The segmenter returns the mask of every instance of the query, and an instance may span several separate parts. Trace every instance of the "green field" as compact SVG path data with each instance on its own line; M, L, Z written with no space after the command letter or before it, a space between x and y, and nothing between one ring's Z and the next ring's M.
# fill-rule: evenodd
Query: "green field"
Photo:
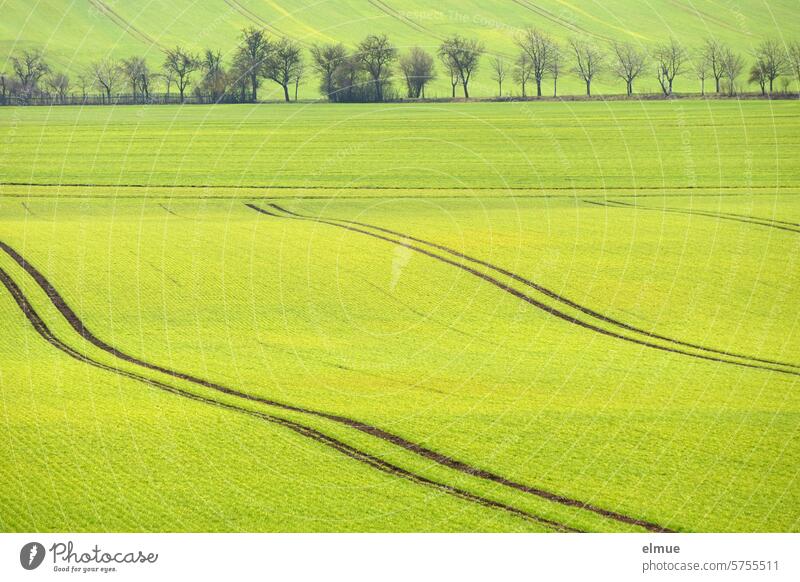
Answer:
M293 108L262 106L79 108L0 108L0 405L4 446L0 447L0 531L800 531L800 314L800 107L796 102L671 102L312 106Z
M0 168L3 183L65 185L56 192L70 195L69 185L79 185L79 196L93 193L82 186L107 186L99 194L191 196L259 196L263 194L318 197L367 196L471 196L548 193L572 194L577 188L627 193L664 188L759 191L800 187L800 165L796 145L800 125L797 102L694 102L681 100L650 103L512 103L369 105L312 104L295 108L227 105L187 107L74 108L12 108L0 110L5 131ZM212 191L181 187L214 186ZM123 186L149 187L131 192Z
M368 33L387 33L401 49L416 45L434 50L446 36L458 33L483 40L489 53L474 81L473 96L495 96L497 87L490 74L489 60L494 56L514 57L517 51L513 43L517 31L531 25L548 32L565 45L570 37L588 38L607 48L614 39L648 48L673 36L690 49L699 47L708 36L733 46L745 56L766 37L785 43L800 40L800 23L795 0L771 0L767 2L725 2L718 0L654 0L644 3L627 0L609 0L589 3L558 0L514 0L485 2L445 0L433 4L419 0L360 1L352 0L234 0L151 2L88 0L66 3L55 0L42 0L25 4L9 1L0 4L4 17L0 21L0 72L8 55L29 48L43 48L57 67L76 76L89 62L107 56L122 58L143 54L155 67L163 63L163 49L180 44L199 51L208 48L221 50L229 61L243 26L265 27L273 37L287 36L305 44L338 40L352 47ZM624 84L607 72L596 81L596 93L624 93ZM676 81L676 92L699 92L699 82L688 71ZM582 93L582 84L567 72L559 83L562 93ZM427 95L449 97L450 85L440 67L440 78ZM655 74L645 74L636 85L639 92L658 92ZM317 80L309 76L302 90L303 97L317 98ZM264 99L272 88L267 82ZM281 98L276 90L271 96Z

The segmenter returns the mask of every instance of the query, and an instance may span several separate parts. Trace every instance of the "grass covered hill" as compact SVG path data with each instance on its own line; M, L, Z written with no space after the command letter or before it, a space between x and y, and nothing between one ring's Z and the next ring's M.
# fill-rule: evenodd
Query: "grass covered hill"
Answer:
M697 47L709 36L728 44L745 54L766 37L785 43L800 38L800 21L797 17L797 3L791 0L777 0L730 3L716 0L654 0L645 3L628 0L569 2L561 0L517 0L467 1L443 0L434 4L417 0L176 0L172 2L150 2L89 0L24 2L7 0L0 3L0 70L9 68L8 55L25 49L42 48L56 67L75 75L90 62L108 55L121 58L142 54L155 66L163 61L163 49L180 45L196 50L212 48L230 57L243 26L263 27L275 37L286 36L307 44L337 40L352 46L368 33L387 33L400 48L417 45L434 50L444 37L456 33L481 39L493 55L515 55L514 39L519 30L531 25L545 30L563 43L575 36L594 40L604 46L615 40L648 46L673 36L687 47ZM487 61L474 81L474 96L496 94ZM625 86L607 75L596 83L597 92L622 93ZM690 74L676 84L676 91L696 91L698 82ZM447 96L450 88L441 74L429 95ZM644 76L638 86L639 91L657 90L657 83L653 75ZM300 95L314 98L317 94L317 80L308 78ZM561 89L566 92L580 92L580 83L566 75Z

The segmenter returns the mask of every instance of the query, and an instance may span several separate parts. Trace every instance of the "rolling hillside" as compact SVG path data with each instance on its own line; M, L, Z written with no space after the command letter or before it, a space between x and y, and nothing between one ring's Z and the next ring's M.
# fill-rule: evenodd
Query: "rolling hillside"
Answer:
M698 46L710 35L746 53L763 38L772 37L785 42L800 38L800 26L796 2L789 0L756 1L736 4L713 0L654 0L644 3L627 0L572 2L560 0L496 0L488 2L444 0L433 4L417 0L220 0L157 2L75 0L68 2L45 0L28 3L6 0L0 3L0 68L8 68L7 55L26 48L43 48L57 67L75 74L90 61L109 55L125 57L135 54L146 55L154 66L161 63L163 49L180 44L194 49L215 48L230 56L243 26L262 26L274 36L288 36L306 44L339 40L351 45L370 33L387 33L400 48L416 45L434 49L445 36L456 33L482 38L491 54L508 56L516 53L513 40L517 30L530 25L546 30L564 43L571 36L588 37L605 44L618 39L647 46L673 36L689 47ZM475 80L474 96L495 94L496 87L489 74L487 61ZM597 92L620 93L625 87L607 75L596 83ZM697 82L689 74L676 85L676 91L696 90ZM580 84L566 75L561 84L562 92L580 92ZM317 79L307 79L302 96L316 97ZM441 78L428 95L447 96L449 88ZM640 91L656 90L657 84L652 75L637 84Z

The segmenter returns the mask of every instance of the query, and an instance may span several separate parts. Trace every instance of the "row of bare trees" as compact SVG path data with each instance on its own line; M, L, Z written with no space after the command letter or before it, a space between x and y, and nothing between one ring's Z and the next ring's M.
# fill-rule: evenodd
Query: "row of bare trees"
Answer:
M351 52L341 43L315 45L311 47L313 67L320 77L320 92L331 101L380 101L397 96L392 86L392 80L395 72L399 72L405 87L405 95L410 98L425 98L425 87L437 76L434 56L419 47L413 47L401 55L386 35L369 35ZM482 43L456 35L445 40L438 49L437 55L448 74L454 98L458 86L462 87L465 97L469 97L469 83L485 50Z
M492 59L492 73L502 96L502 86L510 72L520 85L523 97L527 96L527 88L530 83L536 83L536 96L541 97L543 80L548 76L553 82L553 95L558 96L558 80L564 69L565 61L569 61L570 71L578 76L585 85L587 95L591 95L592 82L601 75L610 75L625 82L627 96L633 95L635 81L645 75L653 73L664 96L672 96L675 79L680 76L692 75L700 81L701 94L706 95L705 83L707 79L714 79L716 93L720 93L725 89L730 96L736 92L738 80L746 68L744 58L729 47L713 39L708 39L698 51L689 51L673 39L648 49L628 43L612 42L610 51L603 50L598 44L583 39L575 38L569 40L567 47L563 47L546 33L534 28L528 28L516 40L519 52L513 67L509 67L501 56ZM794 43L785 48L773 40L765 40L751 53L754 59L748 79L749 83L759 85L762 94L773 93L776 79L783 76L788 86L792 77L800 81L800 43Z
M244 29L229 65L224 62L221 52L209 49L200 54L178 47L166 51L161 68L153 69L144 58L136 56L120 60L107 58L92 63L76 77L74 86L67 74L52 70L40 51L26 51L10 59L12 75L0 72L0 103L30 103L36 98L63 103L78 92L84 102L91 91L100 91L102 102L115 102L123 91L133 103L184 101L190 96L198 102L256 102L264 80L280 85L284 100L296 99L306 72L303 48L289 38L271 38L263 29ZM542 30L527 28L516 39L518 54L511 63L503 55L491 58L491 73L501 95L509 77L521 87L522 97L528 97L528 88L534 84L536 97L542 97L545 80L552 80L553 96L558 96L558 79L565 73L575 74L585 86L586 95L592 95L592 84L600 75L624 80L627 95L633 95L635 82L650 74L657 80L664 96L672 95L676 78L690 76L699 80L701 93L706 94L706 81L713 82L715 93L735 94L746 65L742 55L714 39L707 40L699 50L690 51L673 39L650 48L614 41L609 50L583 38L571 38L564 47ZM386 35L369 35L351 50L340 43L310 45L311 66L320 79L320 93L332 102L382 101L400 96L392 81L398 72L407 98L424 98L427 85L437 77L436 60L441 65L451 86L451 97L455 99L459 86L465 98L469 98L469 87L487 50L481 42L458 35L444 39L434 55L417 46L401 53ZM762 41L751 54L753 61L746 81L759 87L763 94L774 93L776 80L782 77L785 92L793 76L800 84L800 42L784 46L773 40ZM154 94L156 85L164 89L166 93Z
M299 85L304 73L302 51L298 43L289 39L270 39L263 30L250 28L243 31L229 68L224 65L221 52L207 49L200 55L179 46L165 51L163 63L159 69L153 69L144 58L136 56L126 59L105 58L92 63L76 76L76 86L72 86L66 74L53 71L45 60L41 51L25 51L20 55L11 57L13 76L0 73L0 99L5 103L10 101L28 103L35 97L48 97L54 102L66 102L68 95L74 95L77 90L84 102L92 90L100 92L103 102L115 102L121 93L125 93L133 103L145 103L157 100L169 101L175 92L177 101L183 103L191 93L199 102L236 101L257 101L259 88L263 80L271 80L282 87L285 100L290 101L292 91L296 100ZM154 98L153 87L159 85L166 92L158 99Z

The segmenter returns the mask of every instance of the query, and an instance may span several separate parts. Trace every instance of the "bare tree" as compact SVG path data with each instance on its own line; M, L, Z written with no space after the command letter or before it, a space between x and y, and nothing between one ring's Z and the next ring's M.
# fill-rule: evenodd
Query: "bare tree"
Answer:
M795 41L788 46L788 56L789 66L793 73L797 82L800 84L800 42Z
M139 68L139 80L138 80L140 92L145 101L149 101L151 84L154 76L145 60Z
M361 64L355 56L349 56L343 60L334 72L335 100L340 101L366 100L368 98L374 98L373 92L367 95L364 91L364 86L368 83L365 80L365 73ZM371 87L371 81L367 81Z
M299 44L292 40L283 38L272 46L272 49L267 57L264 69L264 76L280 85L283 89L285 101L290 101L289 87L294 81L299 69L302 69L302 54Z
M171 93L171 88L174 83L175 73L171 70L164 70L156 76L163 81L167 100L169 100Z
M522 94L522 98L526 97L526 88L528 81L531 77L532 71L529 57L526 52L521 52L516 61L514 71L514 79L521 84Z
M492 67L493 79L498 82L499 89L498 96L502 97L502 86L503 82L507 75L507 70L504 59L501 57L495 57L492 61Z
M149 79L149 72L145 60L141 57L134 56L121 62L121 68L123 73L131 87L131 90L134 102L137 100L137 93L141 92L144 97L145 93L142 83Z
M451 73L451 79L457 76L462 85L465 99L469 99L468 85L471 78L478 68L481 56L485 53L484 45L477 40L464 38L458 35L446 39L439 47L439 57Z
M766 96L766 91L768 80L765 67L763 62L758 61L751 66L748 82L752 84L757 84L760 86L761 94Z
M222 62L222 56L220 51L214 51L210 49L206 49L200 64L203 77L201 85L201 91L205 93L213 102L218 102L227 91L227 77Z
M557 87L558 79L560 75L562 67L562 56L561 47L555 41L552 45L551 56L548 70L553 80L553 97L557 97Z
M646 59L644 52L637 49L629 43L622 43L614 42L612 46L615 59L613 70L615 74L626 82L626 92L629 97L633 94L633 84L635 80L642 72L644 68Z
M242 31L240 44L234 56L234 67L240 77L249 77L252 103L257 101L257 93L271 47L265 31L250 26Z
M384 101L384 89L391 77L391 64L397 57L397 49L390 43L389 38L385 35L370 35L358 44L358 50L356 58L371 77L377 101Z
M760 43L755 52L756 59L763 71L764 76L768 84L770 95L773 91L774 81L781 75L785 74L789 66L789 59L786 51L775 40L769 39Z
M19 57L13 56L10 58L13 71L19 82L19 93L23 100L28 101L33 95L36 90L39 80L50 72L50 68L44 60L43 53L38 50L27 51L26 49Z
M456 96L456 89L460 83L460 79L458 69L456 65L452 61L448 59L441 59L448 73L450 85L451 85L451 96L454 100Z
M0 103L6 104L8 95L9 95L7 74L4 70L0 70Z
M722 52L722 66L729 83L729 95L733 96L735 92L735 86L736 78L743 72L744 64L741 56L735 53L730 48L725 48Z
M90 70L96 87L105 94L107 102L111 103L112 95L122 76L122 72L118 62L110 58L106 58L90 64Z
M240 59L234 58L227 80L233 89L232 94L239 102L253 101L248 91L251 87L251 83L250 70L244 62Z
M93 77L91 72L83 72L78 74L76 78L77 82L77 86L80 88L81 92L82 101L86 102L87 96L87 90L92 86L93 82Z
M725 75L724 67L722 62L724 53L726 48L714 39L707 39L702 50L702 57L715 81L715 89L718 94L721 90L721 80Z
M699 51L696 55L694 62L694 71L701 84L701 96L705 96L705 82L710 71L709 62L704 51Z
M336 89L334 82L335 74L338 67L347 59L348 55L347 49L340 43L333 43L335 44L314 45L310 49L314 68L321 78L321 93L331 100Z
M675 78L682 72L686 58L686 52L680 44L674 39L670 39L670 41L656 47L653 52L653 56L656 62L657 68L657 77L660 85L665 96L670 96L673 92L673 83Z
M421 48L417 47L412 47L409 51L400 58L400 69L404 76L406 83L408 97L413 98L424 97L424 91L426 84L435 78L434 61L433 57Z
M574 38L569 41L576 58L575 65L573 71L585 82L586 88L586 95L591 97L591 84L593 79L602 71L604 64L604 55L596 46L586 41Z
M185 91L191 81L191 74L200 67L200 61L197 56L185 50L178 46L174 49L167 50L164 65L164 69L172 72L179 91L180 99L181 104L185 101Z
M556 49L555 44L549 35L535 28L527 28L520 37L516 41L518 46L528 57L530 64L532 75L536 82L537 90L537 96L541 98L542 92L541 87L544 76L550 69L553 53Z
M298 99L299 87L303 78L305 74L305 63L302 57L296 65L293 72L294 76L294 98L296 102Z
M47 77L46 80L48 88L52 91L59 103L65 103L69 89L70 81L69 77L63 73L54 73Z

